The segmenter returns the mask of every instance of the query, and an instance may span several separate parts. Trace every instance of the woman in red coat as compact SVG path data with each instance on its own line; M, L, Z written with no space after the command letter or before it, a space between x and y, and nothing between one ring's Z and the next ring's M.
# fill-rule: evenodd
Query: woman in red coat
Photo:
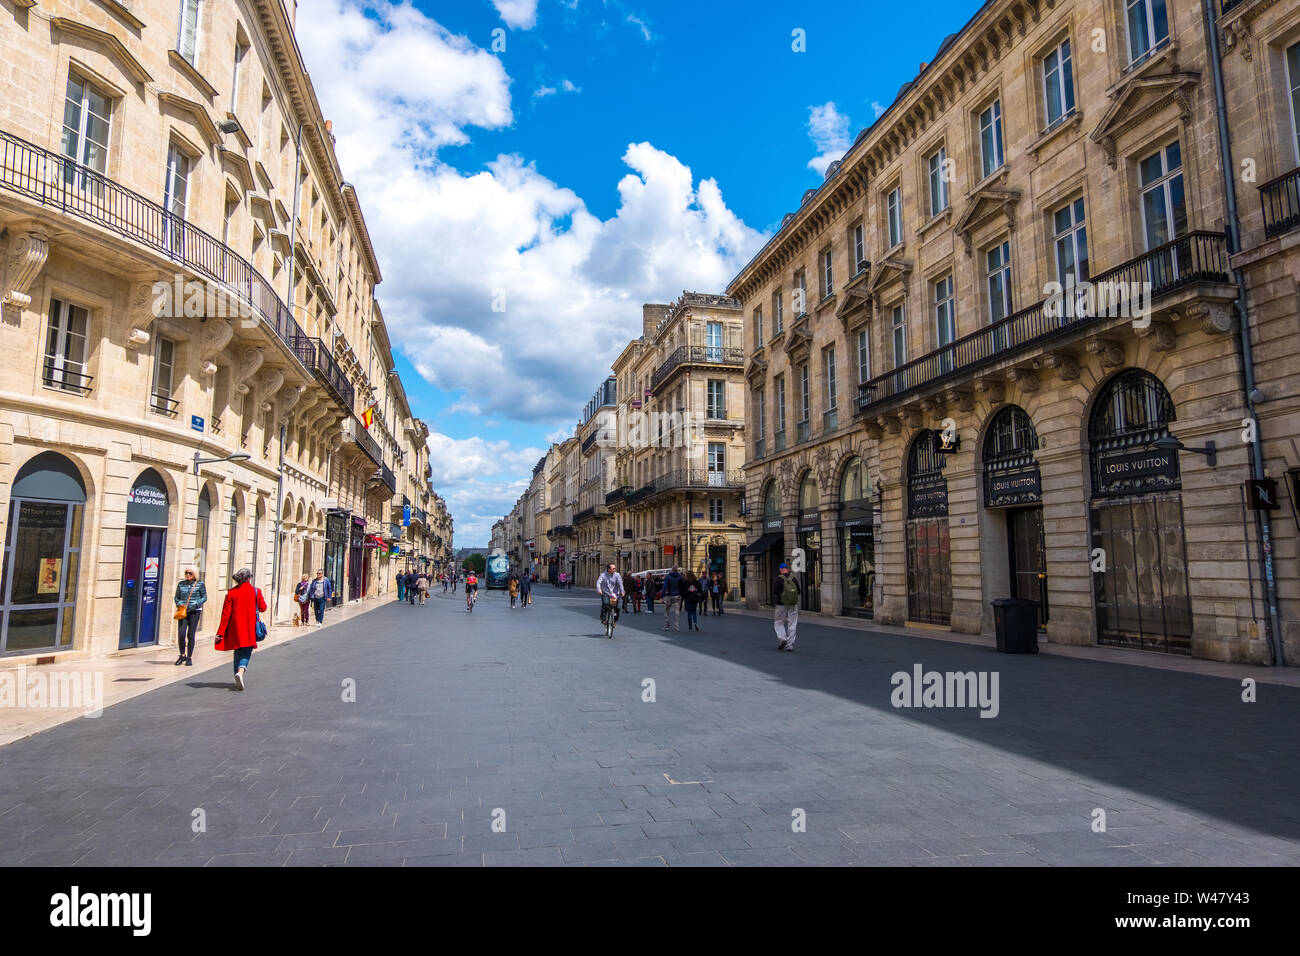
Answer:
M256 629L259 613L267 610L267 605L260 590L251 584L251 571L242 568L234 574L235 585L226 593L216 639L216 649L233 651L234 661L234 680L236 688L242 691L245 687L245 673L257 642Z

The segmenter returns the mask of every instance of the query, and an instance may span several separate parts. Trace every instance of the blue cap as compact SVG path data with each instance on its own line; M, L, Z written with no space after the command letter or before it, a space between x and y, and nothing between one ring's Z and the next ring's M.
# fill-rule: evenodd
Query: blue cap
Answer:
M778 570L789 570L789 565L785 563L780 563Z

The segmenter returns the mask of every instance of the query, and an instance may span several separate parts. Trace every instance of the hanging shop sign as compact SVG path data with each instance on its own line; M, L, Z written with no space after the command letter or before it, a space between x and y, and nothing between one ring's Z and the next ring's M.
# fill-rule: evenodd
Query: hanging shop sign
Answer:
M1140 492L1166 486L1170 482L1176 482L1180 476L1177 452L1172 450L1156 450L1137 449L1129 450L1106 451L1097 456L1096 473L1099 487L1094 490L1098 493L1121 493Z

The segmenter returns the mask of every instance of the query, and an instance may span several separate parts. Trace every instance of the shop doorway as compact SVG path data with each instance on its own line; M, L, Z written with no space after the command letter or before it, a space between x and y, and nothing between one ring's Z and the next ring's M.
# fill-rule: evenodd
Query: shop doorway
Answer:
M906 535L908 619L915 622L946 626L951 623L952 597L947 487L943 471L947 458L936 450L938 434L931 430L922 430L913 441L907 461L908 503Z
M1011 597L1038 602L1038 628L1043 631L1049 618L1048 596L1042 512L1040 506L1007 510Z
M122 602L119 627L119 650L156 644L158 640L159 624L164 604L170 607L163 594L166 531L169 514L169 501L165 483L155 470L147 469L138 477L127 498L127 522L120 591Z
M874 550L874 507L865 462L859 457L854 457L847 463L841 476L840 501L837 524L841 550L842 614L870 619L874 612L875 559Z
M1049 618L1048 596L1041 496L1041 477L1034 453L1040 444L1031 419L1021 407L1012 405L1001 409L989 424L982 451L985 509L1004 510L1007 540L1009 596L1037 602L1038 627L1043 630Z
M797 547L803 551L804 559L803 573L799 574L797 566L792 563L792 572L799 575L802 593L800 605L802 610L817 612L821 610L821 551L820 490L810 469L801 479L799 501L800 509L797 527Z
M1162 383L1144 370L1132 369L1121 372L1104 385L1090 417L1089 432L1093 495L1090 507L1091 550L1102 549L1104 568L1093 572L1098 643L1185 654L1190 653L1192 626L1181 493L1181 478L1177 450L1149 450L1152 441L1169 434L1168 424L1175 420L1174 403Z

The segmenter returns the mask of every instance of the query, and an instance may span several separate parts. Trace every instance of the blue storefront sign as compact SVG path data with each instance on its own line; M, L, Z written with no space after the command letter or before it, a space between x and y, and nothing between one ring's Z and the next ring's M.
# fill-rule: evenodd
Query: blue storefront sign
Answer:
M205 427L205 421L203 417L197 416L191 416L191 426L194 431L203 432Z
M403 526L409 526L411 517L411 509L410 505L403 505Z

